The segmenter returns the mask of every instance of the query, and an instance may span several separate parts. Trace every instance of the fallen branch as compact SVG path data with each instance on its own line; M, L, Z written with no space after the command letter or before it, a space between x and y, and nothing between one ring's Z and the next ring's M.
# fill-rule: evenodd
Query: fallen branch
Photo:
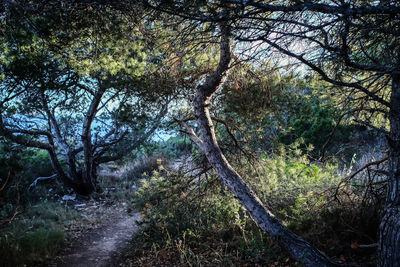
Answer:
M53 175L46 177L40 177L36 178L32 184L30 184L28 189L30 190L31 189L36 186L39 181L51 180L56 178L57 176L57 174L53 174Z

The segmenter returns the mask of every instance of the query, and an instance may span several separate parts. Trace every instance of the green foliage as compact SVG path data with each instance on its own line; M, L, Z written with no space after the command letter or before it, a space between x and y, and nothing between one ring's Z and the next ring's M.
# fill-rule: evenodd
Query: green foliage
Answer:
M127 159L127 163L131 162L136 159L140 159L153 158L160 158L171 160L179 157L192 150L192 146L189 138L184 136L174 136L165 141L158 141L148 142L142 145L138 148L132 151Z
M144 175L145 176L152 173L153 171L158 169L159 167L165 160L164 156L161 154L154 154L150 156L142 156L137 158L134 162L133 166L129 166L127 170L126 170L124 174L128 179L135 180L137 181L139 179Z
M133 200L135 207L141 211L143 220L142 225L142 233L136 241L143 246L136 250L150 250L152 256L142 254L134 260L143 264L168 264L193 265L199 266L204 265L233 265L240 262L258 264L271 264L279 259L286 262L288 260L287 255L276 246L272 242L266 235L262 233L248 216L244 208L240 205L231 192L221 185L215 175L204 177L190 177L180 173L166 172L161 164L158 170L154 170L151 174L141 180L141 185L135 195Z
M317 149L321 149L336 125L338 118L337 114L338 112L329 101L325 101L313 96L307 100L305 99L299 107L289 117L286 125L286 129L281 133L279 138L282 143L289 144L293 143L296 139L301 138L306 146L311 145ZM336 129L331 142L336 143L340 141L341 143L349 141L349 138L352 127L340 124Z
M176 173L169 173L168 177L162 176L166 174L161 164L158 170L154 170L149 176L141 180L141 186L136 193L134 200L135 205L142 210L145 224L152 225L146 228L156 236L180 236L188 229L195 229L199 231L206 229L210 231L223 228L234 225L241 227L243 223L240 218L243 211L238 203L231 194L224 189L217 186L210 186L215 182L215 178L211 180L203 180L197 181Z
M170 158L177 158L192 150L192 144L189 138L185 135L183 136L179 136L171 137L163 144L162 148L173 153L173 157Z
M57 203L47 202L43 202L39 204L25 207L24 213L11 223L4 226L0 229L0 266L21 266L53 257L59 250L65 242L66 234L63 228L80 218L77 212L61 205Z
M33 149L29 151L29 154L24 157L23 161L27 170L24 174L26 178L31 178L29 179L35 178L41 176L49 176L55 173L51 165L48 153L47 151Z
M31 262L35 260L52 257L57 252L64 241L64 231L57 229L40 228L25 233L13 228L11 232L0 237L0 242L1 260L2 266L23 266L23 264Z
M20 147L9 142L3 139L0 139L0 183L4 183L9 175L12 175L22 171L24 169L23 160L24 154L24 150Z
M225 84L223 89L224 97L223 101L224 111L225 115L227 113L233 116L245 117L245 119L254 124L263 120L264 118L269 116L273 111L276 99L282 95L285 85L282 85L283 81L278 72L269 70L268 67L261 69L254 70L256 67L249 65L244 65L233 70L230 74L228 80Z
M3 139L0 143L0 188L3 188L0 192L0 203L5 204L0 206L12 205L13 206L31 201L35 198L46 197L47 193L47 189L39 184L33 191L28 192L29 185L39 176L49 176L54 173L47 152L33 149L26 148L10 143ZM64 188L60 188L61 191Z
M305 150L310 144L314 147L312 155L316 157L336 125L342 112L347 112L343 104L342 96L332 96L333 89L327 84L312 76L303 76L297 73L289 72L283 75L267 66L263 69L255 69L251 66L244 65L232 72L223 88L223 97L220 102L222 108L218 112L218 117L224 118L228 123L234 136L252 149L265 149L276 146L282 143L289 145L301 139L303 143L301 148ZM327 148L330 152L342 144L348 142L351 134L354 129L354 125L348 123L348 118L344 117L336 128ZM230 140L229 136L220 130L219 135L222 140Z
M92 23L86 28L68 32L73 40L69 45L64 48L69 55L68 62L75 71L85 76L90 75L105 78L109 75L111 76L124 73L133 77L142 75L146 66L146 48L141 38L140 32L136 29L129 29L134 25L129 25L129 22L121 16L113 16L114 21L106 21L111 18L105 14L104 18L103 25L96 24L97 22ZM61 39L56 38L52 41L56 42Z
M252 187L263 202L276 214L286 221L301 221L316 214L323 205L327 203L327 199L324 192L328 189L333 187L339 182L341 178L335 174L337 166L329 163L319 166L315 163L311 163L307 154L304 154L300 148L300 144L296 143L291 146L281 146L277 154L271 157L267 157L264 153L257 164L257 168L246 168L244 171L248 177L246 181Z
M255 264L266 265L278 262L284 266L292 264L287 255L279 249L267 235L261 232L247 213L234 197L231 192L221 185L214 173L206 177L188 177L181 173L168 172L161 166L142 177L141 184L133 199L134 206L142 213L142 232L137 238L136 243L142 245L132 250L134 261L146 265L177 264L187 266L216 265ZM235 167L245 174L246 183L253 189L264 204L293 231L305 237L332 256L344 255L354 257L350 244L355 240L359 242L370 242L375 239L378 222L376 212L378 207L373 204L368 208L361 208L363 193L356 188L350 188L342 195L351 194L353 199L338 203L332 198L337 184L341 178L337 174L338 166L332 163L323 164L310 162L308 155L303 152L298 142L290 146L280 146L277 152L272 155L261 154L259 160L251 165L245 164ZM359 255L361 261L370 262L372 253L367 256ZM346 249L342 250L343 243Z

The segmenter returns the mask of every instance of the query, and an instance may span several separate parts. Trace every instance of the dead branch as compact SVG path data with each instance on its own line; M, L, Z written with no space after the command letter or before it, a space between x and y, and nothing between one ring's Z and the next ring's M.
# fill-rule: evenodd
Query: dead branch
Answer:
M203 149L203 142L197 135L192 127L186 123L187 121L192 120L192 118L188 118L183 120L179 120L176 118L174 118L174 121L178 123L181 127L182 127L187 131L184 131L195 144L199 146L200 149Z
M389 157L388 156L376 161L370 162L366 164L362 167L357 170L350 175L341 180L336 188L334 196L335 199L337 199L337 197L340 187L344 184L346 184L353 178L358 174L369 167L374 165L378 165L386 161Z
M37 183L41 181L52 180L56 178L57 176L57 174L53 174L53 175L46 177L39 177L34 180L34 182L29 185L28 189L30 190L37 185Z

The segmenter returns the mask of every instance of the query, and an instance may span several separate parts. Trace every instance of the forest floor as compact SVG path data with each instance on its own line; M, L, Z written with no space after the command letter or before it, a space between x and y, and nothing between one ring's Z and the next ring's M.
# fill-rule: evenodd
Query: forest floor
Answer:
M140 220L140 214L134 211L129 214L127 212L126 204L113 201L97 201L92 200L88 201L81 201L73 203L74 207L77 208L83 217L88 218L87 224L77 229L71 229L69 233L71 237L67 245L56 259L48 264L48 266L58 266L62 267L77 266L75 267L83 266L87 267L94 266L98 267L109 266L116 266L114 261L119 258L119 254L123 252L138 229L136 222Z

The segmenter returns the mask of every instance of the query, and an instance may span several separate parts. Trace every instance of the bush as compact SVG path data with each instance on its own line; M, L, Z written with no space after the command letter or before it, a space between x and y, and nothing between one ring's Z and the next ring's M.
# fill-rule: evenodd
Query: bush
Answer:
M373 263L376 250L354 250L358 243L368 244L377 242L376 235L379 223L380 197L371 188L359 181L337 189L338 184L344 178L338 175L338 166L334 163L312 163L307 155L302 152L298 144L288 147L281 147L278 153L271 157L263 155L255 168L246 168L244 172L248 174L247 182L257 194L265 205L293 231L302 236L333 257L352 258L357 258L357 262ZM368 204L364 201L369 198Z
M246 167L242 172L247 174L247 181L249 185L257 194L263 203L267 206L284 221L300 221L314 216L327 203L328 199L326 195L328 189L333 188L341 179L336 173L337 165L329 163L318 166L317 163L311 163L308 156L302 152L297 143L291 146L281 146L276 154L270 158L263 154L254 168Z
M134 205L141 211L143 220L142 225L142 233L137 239L136 244L141 244L142 248L136 248L133 253L137 253L135 261L145 265L178 264L184 266L194 265L198 266L230 265L242 262L250 262L262 264L272 263L281 258L287 259L287 255L272 243L255 225L230 191L220 184L216 175L212 173L208 176L194 177L186 176L180 173L167 173L161 165L159 169L154 171L149 175L141 180L141 185L134 197ZM141 254L142 251L149 251L149 253Z
M0 139L0 188L2 189L0 192L0 206L11 205L15 206L20 204L24 205L33 200L37 200L41 198L48 198L49 196L48 192L49 188L40 184L32 191L28 192L29 185L39 176L49 176L55 173L51 165L49 157L46 151L44 151L22 147ZM64 189L62 184L56 184L55 188L60 191Z
M123 172L123 176L125 179L134 180L139 180L143 175L147 175L152 173L153 171L158 169L160 165L165 164L166 160L163 154L154 154L150 156L142 156L136 159L131 163L126 165Z
M215 177L207 179L196 179L176 173L169 173L167 177L161 165L158 170L154 170L150 176L141 180L141 185L135 195L134 201L135 205L142 211L142 215L145 224L149 226L149 230L154 232L151 236L178 236L188 229L209 230L226 228L228 226L232 226L232 222L237 226L242 227L241 218L243 214L239 204L232 195L218 185L217 187Z
M307 101L302 101L299 105L298 110L289 115L287 121L284 132L283 130L279 135L279 141L288 145L293 144L296 140L301 139L303 140L304 144L303 148L310 145L317 149L321 149L327 140L334 128L338 120L338 115L339 111L333 105L333 104L313 96ZM355 129L354 125L346 125L342 123L339 124L334 133L331 141L331 145L339 142L342 144L350 141L351 132Z
M230 192L219 181L214 173L199 177L191 177L176 173L169 173L160 167L141 180L141 185L134 198L134 204L141 211L143 220L143 231L135 243L143 246L132 250L134 260L146 266L167 264L189 266L239 265L243 264L285 266L290 266L294 264L285 252L281 251L266 234L262 233ZM344 195L353 194L352 200L347 202L335 202L333 197L337 183L342 178L337 175L337 165L330 163L323 164L312 163L297 145L289 147L281 147L277 154L268 157L262 154L260 159L251 166L244 164L239 170L246 175L246 182L257 194L265 205L291 229L327 252L329 256L339 258L348 258L368 264L374 261L374 251L355 251L352 245L360 243L373 243L376 239L376 234L378 219L376 206L362 207L362 192L350 186L345 193L338 192Z

